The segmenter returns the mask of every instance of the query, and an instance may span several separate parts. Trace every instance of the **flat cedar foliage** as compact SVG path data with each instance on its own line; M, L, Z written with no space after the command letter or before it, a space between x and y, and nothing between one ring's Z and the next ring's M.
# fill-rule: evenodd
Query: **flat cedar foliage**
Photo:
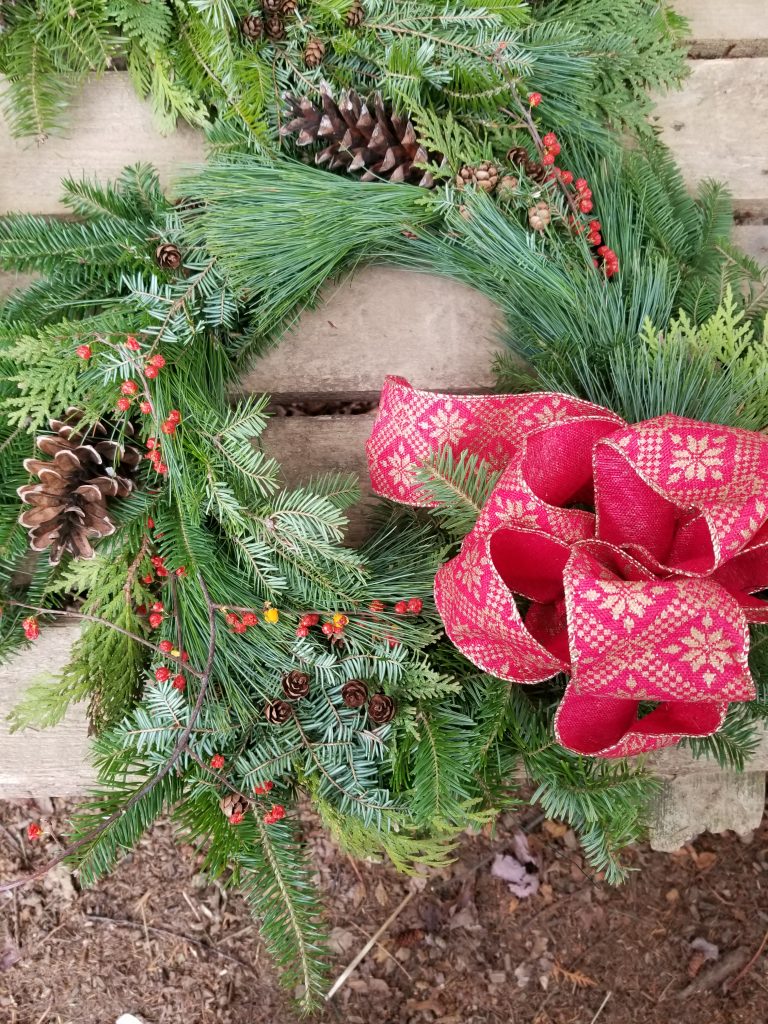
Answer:
M283 39L248 38L241 27L251 8L224 0L40 0L1 7L0 70L7 78L6 112L15 133L45 136L66 126L67 101L86 76L125 62L140 94L150 95L160 127L170 130L180 118L205 128L213 151L211 163L164 196L152 167L131 166L113 183L67 179L62 194L74 220L16 215L0 219L0 268L39 275L0 309L0 652L6 658L26 643L22 620L79 614L83 630L62 677L31 686L11 715L15 727L54 725L74 701L89 702L98 784L73 820L67 859L85 884L102 877L160 815L170 815L182 840L201 848L208 873L245 894L285 980L309 1011L325 991L327 962L321 915L294 808L308 798L336 840L354 856L386 856L404 872L443 863L462 831L483 826L519 800L518 781L526 775L546 813L575 827L590 862L613 882L623 878L620 850L643 836L645 807L657 784L642 761L610 762L577 757L554 744L551 724L564 680L524 688L481 674L446 641L432 601L433 574L471 528L495 478L483 461L440 453L421 477L441 507L430 516L380 507L370 541L356 551L343 545L348 510L359 497L355 479L332 473L287 490L277 461L260 447L268 398L231 399L241 368L297 318L328 278L369 260L466 281L500 305L509 352L497 365L500 389L560 390L606 405L631 421L670 412L759 430L768 424L768 354L762 327L766 290L759 268L730 245L730 199L715 182L689 196L677 168L645 124L649 90L677 84L684 74L680 18L646 0L545 0L539 3L365 0L361 25L346 25L351 0L308 0L285 22ZM102 421L118 443L132 422L144 458L135 490L109 506L116 532L100 541L94 561L31 559L16 489L30 480L22 462L68 408L85 427ZM311 156L280 135L284 92L316 99L321 81L369 94L374 85L391 109L411 116L427 151L444 154L434 190L359 180L310 166ZM618 256L620 270L607 279L582 233L571 229L569 196L555 181L534 181L509 163L506 150L521 145L536 159L545 132L556 132L563 150L557 164L588 180L603 237ZM768 709L768 632L755 626L751 657L759 699L733 708L721 733L691 746L723 763L742 767ZM494 196L454 183L460 168L483 160L516 180ZM395 718L382 723L341 697L350 679L395 700ZM309 693L282 706L285 675L308 674ZM311 38L322 39L327 51L319 69L307 69L302 55ZM544 197L553 221L547 230L532 231L529 212ZM158 245L179 250L181 267L158 266ZM528 94L544 96L529 114Z

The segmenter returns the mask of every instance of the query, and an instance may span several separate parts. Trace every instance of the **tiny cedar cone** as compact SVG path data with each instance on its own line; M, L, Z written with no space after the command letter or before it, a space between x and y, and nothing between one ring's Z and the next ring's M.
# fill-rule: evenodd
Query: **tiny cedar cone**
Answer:
M372 721L378 724L385 724L390 722L394 718L396 711L396 706L394 700L388 695L381 692L376 692L370 699L368 705L368 714Z
M325 55L325 45L319 38L313 38L308 43L304 52L304 62L308 68L314 69L320 66Z
M249 40L256 40L261 38L264 32L264 23L261 17L255 14L251 14L243 18L240 24L242 35Z
M364 21L365 15L365 11L362 0L354 0L351 6L348 10L345 16L345 25L349 28L356 28Z
M265 708L265 717L270 724L277 725L282 724L292 717L293 712L290 704L282 700L276 700L267 704Z
M282 681L282 686L285 696L290 700L297 700L308 696L310 689L310 678L308 674L297 670L293 670L284 675Z
M343 685L341 692L342 699L345 706L355 709L363 706L366 702L368 698L368 688L364 681L357 679L352 679Z
M175 244L171 243L161 243L157 248L155 254L155 259L160 268L174 270L180 267L182 260L181 252Z

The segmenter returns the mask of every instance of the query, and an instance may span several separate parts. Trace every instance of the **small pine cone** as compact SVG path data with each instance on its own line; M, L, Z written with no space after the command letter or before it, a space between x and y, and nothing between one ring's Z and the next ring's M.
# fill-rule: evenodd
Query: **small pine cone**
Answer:
M287 699L292 700L297 700L308 696L310 689L310 678L308 674L295 670L286 674L282 680L282 685L283 691Z
M250 40L257 40L261 38L264 32L264 23L261 17L255 14L252 14L245 17L241 22L241 31L244 37Z
M341 694L343 702L347 707L355 709L362 707L366 702L368 698L368 689L366 684L362 680L356 679L351 679L342 687Z
M539 232L545 231L551 221L551 214L549 206L546 202L539 202L534 206L528 209L528 215L529 224L532 229Z
M345 17L345 23L348 28L356 28L364 21L365 15L365 11L362 0L354 0Z
M467 184L472 184L474 180L474 172L472 167L468 165L464 165L457 174L456 179L456 185L458 189L463 189Z
M517 177L507 174L502 177L499 183L497 195L502 199L506 200L510 199L517 190L519 185L519 181Z
M160 268L174 270L180 267L182 260L181 252L175 244L171 243L161 243L157 248L155 254L155 259Z
M284 18L291 17L296 14L298 8L298 4L297 0L282 0L282 2L280 10Z
M495 189L499 179L499 174L498 170L494 164L488 161L484 161L474 168L474 182L477 188L489 193Z
M275 41L282 39L285 35L285 29L283 21L279 14L273 14L266 17L264 24L264 29L266 34L270 40Z
M394 937L394 943L397 948L411 948L419 944L424 941L426 934L425 929L414 927L402 931Z
M319 67L325 54L325 45L321 40L314 38L309 41L304 52L304 60L307 67L313 69Z
M265 715L268 722L273 725L279 725L285 723L293 714L291 706L286 701L280 700L276 700L267 704L265 708Z
M225 817L229 819L233 815L238 814L245 815L250 809L250 803L241 798L238 794L232 793L227 793L220 801L220 808Z
M368 704L368 716L377 724L385 724L389 722L394 718L396 711L396 706L394 700L389 696L381 692L373 694Z
M533 180L539 183L543 182L549 174L549 169L540 163L531 160L527 160L524 166L525 173Z
M281 12L283 5L283 0L262 0L262 7L265 14L276 14Z
M508 162L515 166L524 166L529 159L528 153L526 149L522 147L513 147L507 152L506 157Z

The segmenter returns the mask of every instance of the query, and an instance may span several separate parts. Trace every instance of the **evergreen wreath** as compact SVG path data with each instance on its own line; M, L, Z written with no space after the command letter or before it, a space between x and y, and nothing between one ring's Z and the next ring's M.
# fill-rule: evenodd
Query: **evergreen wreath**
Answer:
M464 829L481 826L516 801L515 779L526 775L546 813L577 829L590 862L613 882L623 878L620 849L643 835L644 810L656 783L642 762L591 760L562 750L551 728L564 680L522 690L476 670L444 639L432 598L433 575L473 524L496 478L483 461L443 453L423 470L422 482L441 503L433 516L381 509L377 531L359 551L343 546L346 512L357 499L356 481L335 473L286 490L278 463L259 448L268 399L230 400L243 361L277 338L329 277L364 261L383 261L464 280L501 305L510 352L496 367L503 390L553 389L603 404L631 421L669 412L756 429L768 423L768 355L758 333L767 302L762 271L727 242L732 220L727 194L712 182L690 197L673 162L645 126L646 86L674 82L682 75L678 21L652 4L553 0L535 5L328 0L250 11L231 4L88 3L69 21L50 3L4 7L0 66L11 79L9 101L16 130L41 134L55 127L59 90L120 53L168 126L179 116L206 125L219 156L166 198L151 167L129 167L114 184L65 180L64 199L77 221L11 216L0 220L0 267L43 275L0 308L0 528L0 652L7 657L57 616L82 620L83 631L62 678L32 687L12 714L15 728L56 724L73 701L89 701L99 785L73 821L69 845L60 855L88 884L104 874L162 813L205 855L205 871L245 893L288 986L301 985L306 1010L324 993L326 960L320 908L300 840L295 806L303 793L342 846L356 856L386 855L402 871L441 864ZM765 627L754 627L751 666L760 697L731 711L722 732L694 744L696 751L742 767L768 708ZM624 150L610 126L634 129L637 144ZM601 40L610 36L612 58L600 58Z

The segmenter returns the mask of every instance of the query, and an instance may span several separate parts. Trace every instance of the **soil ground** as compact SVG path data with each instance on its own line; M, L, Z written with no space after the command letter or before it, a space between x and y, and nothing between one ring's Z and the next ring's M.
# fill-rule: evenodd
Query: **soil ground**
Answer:
M761 1024L768 1019L768 829L765 825L746 842L732 835L703 837L676 855L657 854L638 846L628 856L636 870L625 887L613 890L589 871L570 832L529 810L521 819L505 818L494 836L467 837L453 866L429 878L317 1020L323 1024L707 1024ZM281 990L243 902L199 877L191 850L178 850L167 826L160 825L109 879L83 893L63 869L0 903L0 1023L5 1024L109 1024L128 1011L147 1024L295 1024L290 994ZM310 824L307 830L326 904L334 952L330 975L336 978L404 897L412 883L385 866L352 862ZM41 806L26 802L0 804L0 878L7 879L49 858L56 848L50 836L30 846L25 836L28 822L43 819L56 831L66 820L67 805L50 801ZM538 892L520 900L489 870L495 854L511 850L513 834L522 826L540 866Z

